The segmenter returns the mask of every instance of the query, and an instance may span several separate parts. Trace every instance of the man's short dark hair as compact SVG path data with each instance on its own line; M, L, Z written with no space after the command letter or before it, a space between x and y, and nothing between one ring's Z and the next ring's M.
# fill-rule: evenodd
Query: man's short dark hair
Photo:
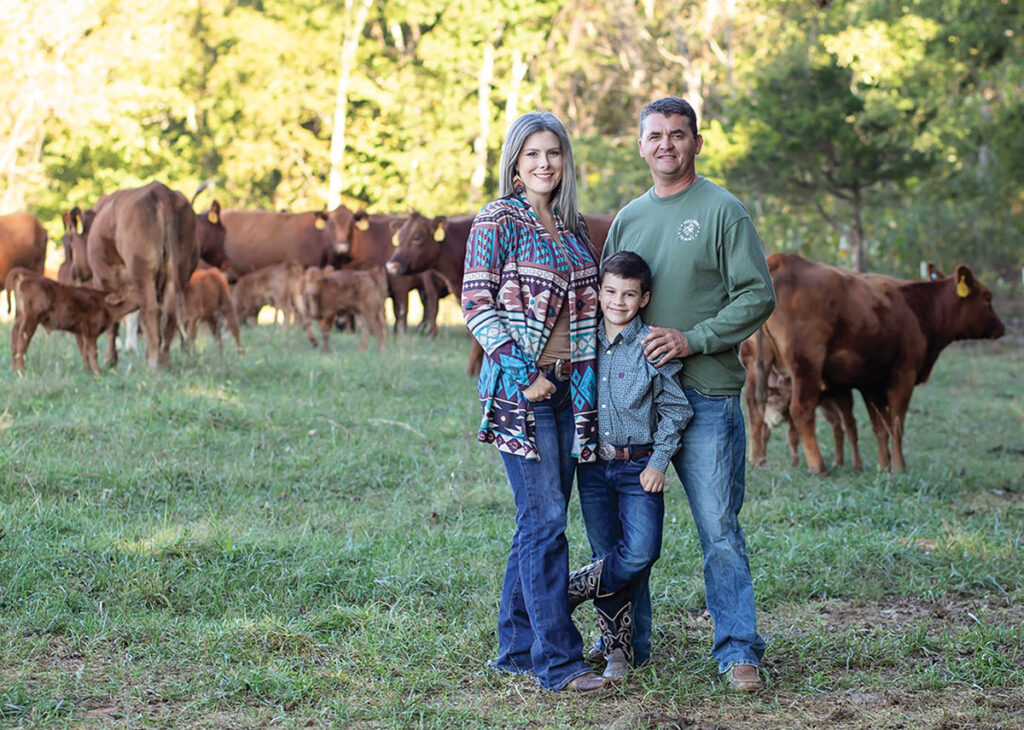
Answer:
M698 133L698 129L696 112L688 102L678 97L670 96L652 101L643 108L640 115L640 135L642 139L644 132L644 123L647 117L652 114L660 114L667 117L676 114L682 115L687 119L695 139Z
M612 274L621 278L640 281L642 295L650 291L652 280L652 275L650 267L642 257L633 252L623 251L614 254L602 262L599 282L603 283L605 274Z

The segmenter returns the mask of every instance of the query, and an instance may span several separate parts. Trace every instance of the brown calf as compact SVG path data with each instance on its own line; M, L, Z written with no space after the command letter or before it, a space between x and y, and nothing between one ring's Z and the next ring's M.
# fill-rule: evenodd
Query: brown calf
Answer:
M245 351L240 339L238 319L225 276L217 268L200 268L193 273L186 286L184 307L185 311L184 322L189 350L193 351L199 321L206 322L217 344L218 351L222 352L222 342L219 325L221 319L226 321L228 328L236 343L237 353L244 355Z
M361 321L361 333L360 350L366 350L371 330L376 339L379 351L384 353L385 319L385 304L388 282L382 269L353 271L349 270L334 271L330 266L323 269L311 267L305 271L305 290L312 314L320 323L323 352L329 351L329 336L339 312L355 314Z
M259 269L240 277L231 287L231 297L239 319L243 321L257 314L261 307L268 304L281 310L284 315L284 321L286 328L293 317L298 319L312 346L316 347L318 343L312 329L311 319L303 296L304 288L304 268L296 262L284 262Z
M92 288L63 285L29 269L18 267L11 270L5 281L5 289L14 293L16 314L11 335L12 371L24 372L27 349L38 326L42 325L49 333L53 328L74 333L85 370L100 374L97 355L97 338L128 312L138 308L137 298L132 291L125 296L106 293Z

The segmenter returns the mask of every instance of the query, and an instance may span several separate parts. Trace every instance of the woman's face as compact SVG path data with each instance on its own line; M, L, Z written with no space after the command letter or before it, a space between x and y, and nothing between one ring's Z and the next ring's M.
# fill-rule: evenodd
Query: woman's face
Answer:
M517 171L526 189L528 198L534 198L547 201L561 182L563 166L563 159L559 137L552 131L540 131L532 134L527 138L517 158Z

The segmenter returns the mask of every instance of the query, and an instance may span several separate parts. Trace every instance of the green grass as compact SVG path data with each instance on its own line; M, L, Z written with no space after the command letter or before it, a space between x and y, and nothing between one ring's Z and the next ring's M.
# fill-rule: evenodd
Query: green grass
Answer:
M655 609L654 661L601 701L541 692L531 681L494 674L483 667L494 651L498 595L514 510L497 453L474 442L478 415L474 383L463 374L469 338L457 328L446 328L435 342L412 335L389 341L387 355L357 352L355 336L336 334L331 354L311 350L298 330L259 325L243 332L248 356L220 355L205 335L195 357L175 349L170 371L151 374L139 356L123 356L117 371L97 379L84 373L71 336L36 334L24 378L10 374L9 348L0 351L0 725L19 727L607 727L611 728L1024 727L1024 393L1022 348L1013 342L954 346L941 356L930 384L917 388L907 421L907 472L879 474L866 413L857 405L865 472L840 469L823 479L791 466L781 433L771 439L768 467L749 471L743 519L748 539L763 631L770 643L765 661L768 689L757 697L732 697L714 676L697 541L682 489L670 476L665 547L652 581ZM568 531L575 564L588 556L575 497ZM588 639L595 632L586 610L575 616Z

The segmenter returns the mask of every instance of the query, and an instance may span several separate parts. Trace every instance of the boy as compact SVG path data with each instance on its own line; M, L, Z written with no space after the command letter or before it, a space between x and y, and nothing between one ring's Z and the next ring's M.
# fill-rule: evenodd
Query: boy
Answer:
M598 294L604 320L598 325L598 462L578 465L577 478L582 513L595 562L570 574L569 589L570 609L593 598L601 631L601 646L608 661L604 676L610 679L622 678L635 658L638 665L649 659L649 637L638 637L641 656L633 657L632 606L635 594L647 585L646 577L660 554L664 508L663 493L666 469L681 442L681 434L693 412L676 378L682 366L678 359L656 368L645 356L642 340L650 331L638 315L650 298L651 272L645 260L633 252L619 252L603 262Z

